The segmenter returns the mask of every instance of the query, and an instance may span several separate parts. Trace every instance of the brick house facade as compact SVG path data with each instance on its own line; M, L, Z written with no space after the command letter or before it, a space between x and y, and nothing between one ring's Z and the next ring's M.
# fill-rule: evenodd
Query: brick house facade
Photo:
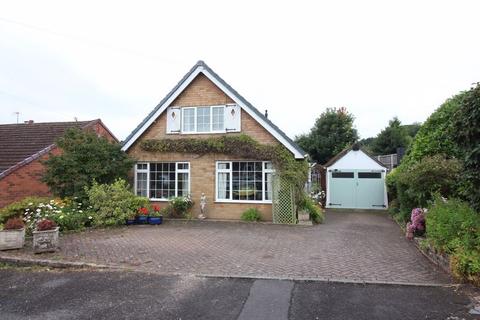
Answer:
M268 158L261 161L235 158L226 154L212 154L200 155L191 153L149 152L142 149L140 145L141 141L152 139L173 139L196 138L200 139L216 136L246 134L261 144L283 144L298 159L304 159L305 153L266 117L241 96L203 62L199 61L149 115L125 140L123 150L137 160L134 176L135 192L139 195L148 196L152 202L165 206L168 199L174 196L190 194L195 203L193 211L195 217L200 211L199 204L202 193L207 197L207 217L217 219L239 219L246 209L254 207L261 212L262 220L272 221L271 186L272 168Z
M29 122L22 124L12 124L0 125L0 208L29 196L50 196L51 194L47 185L40 181L45 169L41 162L42 160L46 160L50 154L57 155L62 152L55 144L55 140L63 135L68 128L79 128L94 131L97 135L105 137L111 141L119 142L116 138L101 121L100 119L89 121L42 123L35 123Z

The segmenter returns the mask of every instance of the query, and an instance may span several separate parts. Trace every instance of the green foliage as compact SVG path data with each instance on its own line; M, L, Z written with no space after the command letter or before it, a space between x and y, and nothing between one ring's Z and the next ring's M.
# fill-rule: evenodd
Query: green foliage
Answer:
M445 101L424 123L419 130L413 141L407 154L402 161L402 167L418 161L427 156L442 154L449 158L462 158L462 153L454 139L456 129L452 120L459 109L465 93L461 93Z
M463 157L465 170L463 174L464 181L463 190L464 197L469 200L471 204L476 210L480 211L480 121L480 83L478 83L472 89L464 93L460 108L456 111L454 123L455 132L454 139Z
M411 141L411 138L406 128L402 126L400 121L396 116L393 119L389 121L389 125L379 133L372 143L371 145L371 149L374 154L392 154L397 152L397 148L402 147L407 148Z
M250 208L248 209L242 213L241 218L242 220L247 221L260 221L261 219L261 215L258 209L256 208Z
M357 130L353 127L354 116L347 112L345 108L327 108L316 120L315 124L308 134L297 137L296 141L316 162L323 164L347 147L357 141L358 137Z
M325 218L323 212L321 208L314 200L309 197L304 197L303 201L299 209L304 210L309 213L310 219L315 223L323 223Z
M386 179L386 183L388 194L388 199L393 200L397 199L398 197L398 193L397 186L400 169L395 168L387 174Z
M147 198L139 197L132 193L126 181L121 179L117 179L111 184L100 184L94 181L91 187L85 187L85 191L88 196L88 199L95 212L93 216L93 225L102 227L107 226L119 225L124 224L126 219L134 217L136 215L138 208L150 206Z
M396 189L401 212L407 222L409 214L414 207L426 207L433 198L436 192L445 197L449 197L455 195L462 168L461 162L455 159L446 159L440 155L436 155L431 157L425 157L420 161L408 167L402 167L397 168L392 180L396 180Z
M450 255L450 266L453 274L460 279L465 279L480 284L480 215L473 210L467 203L456 199L452 199L445 201L438 196L429 210L426 217L427 241L437 249Z
M121 149L119 144L109 142L106 138L98 137L94 132L88 132L77 129L68 129L64 136L56 141L57 146L61 148L62 152L60 155L51 155L48 159L43 162L46 168L43 180L54 194L62 198L67 197L77 197L83 200L86 198L85 191L85 187L89 187L94 179L100 183L111 183L118 178L126 178L134 163Z
M187 196L188 197L176 197L169 200L169 216L179 218L183 218L188 217L189 210L193 207L194 203L191 198Z
M225 154L245 159L258 160L270 160L280 176L290 182L295 188L297 194L303 192L303 188L308 176L308 163L303 160L296 160L288 150L283 146L278 144L272 145L264 145L259 143L246 134L239 135L231 135L216 137L212 137L201 139L195 138L173 139L156 139L146 140L141 142L141 148L146 151L153 152L164 152L187 153L203 155L206 154Z
M22 200L13 203L1 209L0 210L0 223L5 223L9 218L14 217L23 217L24 212L28 209L30 210L34 208L37 208L40 203L47 203L50 201L48 198L40 197L27 197Z
M454 198L447 201L442 200L440 197L437 197L432 205L429 209L426 218L426 224L427 236L431 244L436 248L447 253L453 253L460 247L467 249L480 249L480 216L466 203L460 200Z

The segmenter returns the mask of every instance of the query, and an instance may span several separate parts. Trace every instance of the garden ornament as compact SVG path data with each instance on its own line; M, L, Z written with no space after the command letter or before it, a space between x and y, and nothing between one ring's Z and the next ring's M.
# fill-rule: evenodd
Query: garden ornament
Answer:
M202 193L200 199L200 215L197 217L202 220L206 218L206 209L207 199L204 193Z

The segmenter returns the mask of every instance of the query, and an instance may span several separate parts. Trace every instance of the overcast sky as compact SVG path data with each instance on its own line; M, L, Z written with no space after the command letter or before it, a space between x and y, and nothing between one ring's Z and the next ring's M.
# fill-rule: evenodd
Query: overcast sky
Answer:
M16 123L16 112L20 112L20 121L32 119L37 122L102 119L119 139L124 139L199 59L203 60L242 95L260 110L268 109L270 118L291 137L309 130L317 116L328 107L345 107L356 116L355 124L362 138L376 135L396 115L405 124L423 120L447 98L480 80L480 1L385 1L271 1L177 1L127 2L111 1L0 1L0 123Z

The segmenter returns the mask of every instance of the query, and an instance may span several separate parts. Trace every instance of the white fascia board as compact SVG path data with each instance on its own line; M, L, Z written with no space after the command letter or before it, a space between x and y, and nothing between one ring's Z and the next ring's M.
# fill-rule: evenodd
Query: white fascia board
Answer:
M164 111L178 96L195 78L199 73L203 71L204 68L202 66L198 66L197 68L179 87L161 106L154 115L152 115L144 125L127 141L125 143L122 148L123 151L127 151L130 147L152 124Z
M253 118L259 123L270 133L279 141L291 152L293 153L296 159L304 159L306 155L303 155L296 150L288 141L275 130L266 122L262 119L252 110L246 105L234 94L206 70L202 72L216 85L226 94L239 105Z
M233 93L220 82L207 70L205 70L203 66L198 66L197 68L178 88L164 103L150 119L123 145L122 150L127 151L132 144L138 139L163 112L194 79L201 72L226 94L246 111L251 116L259 123L280 142L291 152L293 153L296 159L304 159L306 155L300 153L281 135L266 122L262 119L252 110L246 105Z

